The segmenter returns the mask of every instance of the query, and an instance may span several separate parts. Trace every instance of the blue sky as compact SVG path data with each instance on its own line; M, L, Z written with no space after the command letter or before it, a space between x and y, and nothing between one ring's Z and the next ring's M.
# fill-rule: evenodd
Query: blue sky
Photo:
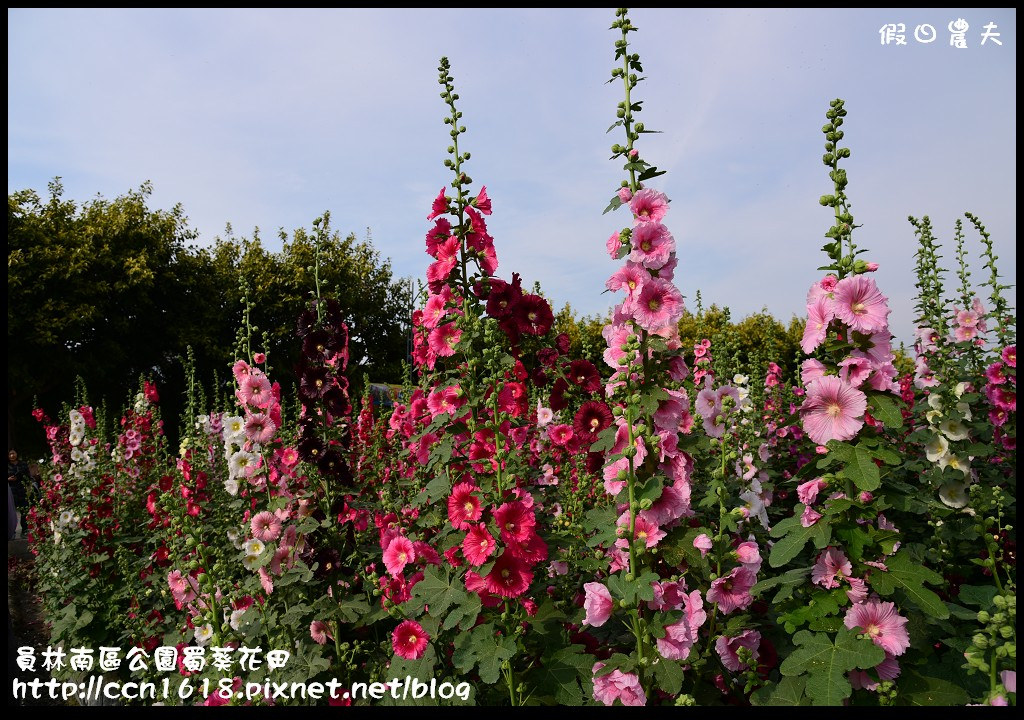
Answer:
M204 245L232 225L237 236L249 236L256 226L269 246L278 247L277 230L305 227L328 209L336 229L371 237L399 275L423 277L429 259L422 247L430 201L450 178L442 164L448 139L436 68L441 55L450 57L467 133L459 143L473 154L467 168L477 185L486 184L495 207L489 226L495 238L502 278L519 271L528 284L538 280L556 307L568 301L581 313L603 313L614 303L603 282L617 267L604 252L605 238L628 220L624 212L600 214L623 174L607 150L621 136L605 134L621 96L621 84L604 84L613 65L613 11L552 9L116 10L8 9L8 188L45 191L48 180L60 175L69 199L112 198L152 180L151 208L181 204ZM849 188L859 243L881 267L876 279L892 304L891 326L899 339L911 339L914 237L906 216L930 215L951 260L953 223L967 209L981 216L993 235L1007 283L1016 284L1016 12L1008 9L914 9L863 10L631 10L633 50L641 54L647 79L638 89L645 125L664 134L643 136L642 154L668 173L651 183L674 200L666 222L676 237L680 260L675 280L690 302L699 288L706 303L728 304L740 318L765 307L782 320L804 313L804 297L824 256L819 250L832 212L816 203L832 186L821 163L824 115L831 98L846 99ZM907 44L882 46L878 30L886 23L905 23ZM948 22L967 20L966 50L949 46ZM918 44L912 30L925 22L937 28L935 42ZM1003 45L980 44L983 26L992 21Z

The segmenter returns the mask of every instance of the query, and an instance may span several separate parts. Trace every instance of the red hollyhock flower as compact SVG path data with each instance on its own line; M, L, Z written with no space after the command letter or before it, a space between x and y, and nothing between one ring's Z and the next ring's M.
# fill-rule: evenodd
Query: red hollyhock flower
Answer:
M504 597L513 598L523 594L528 590L533 578L533 572L519 559L506 551L495 563L491 571L484 579L485 586L488 592Z
M507 543L521 543L527 541L533 532L536 522L533 512L521 501L516 501L505 503L494 511L494 519L500 531L502 540Z
M470 483L463 482L456 485L448 499L448 516L454 527L460 530L469 530L472 522L478 521L482 515L481 502L473 493L480 489Z
M463 553L469 563L475 566L482 565L493 553L497 544L495 539L487 529L485 523L480 523L475 527L471 528L464 539L462 545Z

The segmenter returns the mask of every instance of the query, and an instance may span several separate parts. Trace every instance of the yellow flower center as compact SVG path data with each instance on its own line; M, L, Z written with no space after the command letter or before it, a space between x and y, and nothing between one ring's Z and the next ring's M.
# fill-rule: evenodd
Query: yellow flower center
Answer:
M841 406L837 403L833 403L828 406L827 410L827 414L833 418L836 418L840 416L842 412Z
M866 306L862 302L857 302L852 305L851 310L856 314L862 314L866 313Z

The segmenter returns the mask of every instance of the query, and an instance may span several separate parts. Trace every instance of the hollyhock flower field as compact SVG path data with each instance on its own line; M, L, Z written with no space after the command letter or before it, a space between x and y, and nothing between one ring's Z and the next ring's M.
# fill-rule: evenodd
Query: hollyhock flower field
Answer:
M911 357L898 356L888 324L889 301L850 209L844 101L826 106L821 206L835 210L820 262L808 261L806 319L798 377L786 377L774 357L762 376L729 364L730 354L707 340L685 345L678 329L692 285L670 198L657 188L661 171L643 153L638 91L643 71L627 10L614 15L611 81L624 93L615 113L608 196L622 228L592 247L621 263L605 284L617 302L603 330L602 366L572 355L569 337L556 333L550 303L500 262L501 238L491 236L487 221L502 205L470 177L453 71L445 58L437 70L450 138L442 187L422 216L429 264L412 322L411 380L388 410L348 393L348 333L339 304L318 284L294 331L302 353L294 396L281 392L284 374L258 346L244 310L229 390L206 395L193 377L185 418L161 418L159 389L146 379L124 413L104 417L81 396L62 409L37 409L52 455L30 530L52 642L70 657L50 674L71 683L98 672L100 648L119 648L125 661L103 669L107 680L169 683L168 704L768 705L1015 705L1016 318L1004 295L992 239L981 220L968 212L955 230L960 267L946 270L929 218L910 218L917 241L917 340ZM469 696L367 698L341 691L317 698L247 690L252 684L381 683L408 678L469 683ZM974 285L959 249L977 240L986 263L984 281ZM183 426L179 447L168 445L164 422ZM943 280L951 271L961 282L951 299Z

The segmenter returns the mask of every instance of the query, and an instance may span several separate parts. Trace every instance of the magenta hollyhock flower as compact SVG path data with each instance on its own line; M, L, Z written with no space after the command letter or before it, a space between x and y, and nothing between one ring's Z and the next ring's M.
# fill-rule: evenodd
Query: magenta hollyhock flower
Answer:
M633 229L631 237L632 247L628 260L651 270L657 270L663 267L670 259L672 254L675 250L675 241L668 229L660 223L654 222L641 224Z
M818 493L826 488L829 484L821 478L816 478L799 485L797 489L798 499L807 506L812 505L816 500Z
M668 198L662 193L652 189L645 188L636 193L630 201L630 208L637 223L660 223L667 212L669 204Z
M863 417L867 407L867 398L863 392L844 383L838 376L824 376L813 381L807 388L807 395L799 410L805 431L815 443L824 444L833 439L844 441L853 439L864 424Z
M484 215L488 215L492 214L492 207L491 200L487 194L486 190L486 186L481 186L480 190L474 202L475 207Z
M668 325L677 323L682 315L684 307L682 296L678 289L671 283L660 278L653 278L645 284L638 298L633 313L633 317L640 326L650 332L654 332Z
M818 556L812 571L811 579L813 583L821 585L827 589L833 589L840 586L840 580L849 576L852 571L851 563L842 551L830 546Z
M429 334L428 341L430 349L440 357L448 357L453 355L455 351L454 349L461 337L462 331L455 326L455 323L446 323L431 330Z
M584 583L585 598L584 605L586 616L582 624L597 627L602 626L611 616L614 605L610 592L603 584L596 582Z
M881 602L876 599L852 606L845 615L844 624L849 629L857 628L870 637L873 643L892 655L897 657L903 654L910 646L909 636L905 626L909 620L898 615L894 602Z
M422 318L422 326L429 330L437 327L448 312L447 303L449 299L443 291L444 289L448 289L448 285L444 287L441 294L435 294L430 296L424 308Z
M801 525L806 528L815 524L822 516L821 514L809 506L807 506L802 513L801 518Z
M1016 410L1016 395L1015 391L1008 387L1000 386L988 386L987 393L990 399L996 407L1008 412L1012 412Z
M244 426L246 437L254 443L264 444L272 440L277 429L276 425L270 417L264 413L250 413L246 418Z
M507 551L496 560L491 571L484 579L486 590L495 595L512 598L520 596L528 590L533 578L533 573L525 563L511 553Z
M458 408L465 404L466 399L458 384L435 390L431 392L427 399L427 406L430 411L432 420L441 414L446 414L453 415Z
M385 550L383 556L385 565L389 573L393 576L397 576L402 573L406 565L414 561L416 557L414 546L412 542L407 538L401 535L392 539Z
M320 620L313 620L310 625L310 636L313 641L320 645L325 645L328 639L331 637L328 624Z
M536 521L533 511L520 500L506 502L495 510L492 515L500 532L502 540L507 543L519 543L526 542L530 537L536 525Z
M864 275L855 275L840 280L836 286L834 307L835 315L853 330L863 334L870 334L887 329L889 310L886 297L880 292L874 280Z
M448 205L445 195L446 191L446 187L443 187L440 191L437 197L433 200L431 213L427 217L427 221L432 221L439 216L448 212Z
M463 553L469 563L475 566L482 565L493 553L497 544L495 539L488 530L485 523L480 523L469 530L462 544Z
M716 641L715 646L724 666L731 671L736 672L747 669L748 665L740 662L737 651L742 647L748 648L752 654L752 659L755 664L759 656L760 633L755 630L746 630L738 635L730 637L720 636Z
M396 655L409 660L415 660L421 658L425 654L429 641L429 637L420 624L411 620L405 620L396 627L392 635L392 646Z
M483 514L480 501L473 493L480 489L471 483L463 482L454 486L448 500L448 516L454 527L460 530L467 530L471 527L471 523L479 520Z
M572 439L574 433L572 426L565 424L560 424L549 427L548 434L554 444L563 447Z
M1016 366L1016 348L1015 344L1004 348L1001 353L1001 357L1008 367L1015 368Z
M438 260L428 266L427 273L428 285L431 292L435 294L440 292L457 264L457 259L453 257Z
M436 258L438 253L438 245L451 237L451 226L449 222L446 218L439 218L426 236L426 252L430 255Z
M1003 363L997 361L989 365L985 370L986 378L989 384L998 385L1004 384L1007 380L1007 376L1005 375Z
M250 529L254 537L264 543L273 542L280 536L282 528L282 522L274 513L267 511L263 511L252 517L250 524Z
M803 336L801 342L801 346L805 353L812 353L826 338L828 326L835 314L834 302L826 295L821 295L812 303L807 305L807 319Z
M597 673L604 667L603 663L598 662L593 667L592 671L594 675L593 681L594 685L593 694L594 699L602 702L607 706L613 705L615 700L619 700L624 706L646 706L647 699L639 678L635 673L623 673L617 669L603 676L598 676Z
M707 593L707 601L716 603L723 614L728 614L737 609L745 609L752 603L753 597L748 593L756 581L756 575L744 567L736 567L728 574L713 581Z
M713 546L713 542L707 534L702 533L693 539L693 546L701 552L702 557L706 556Z

